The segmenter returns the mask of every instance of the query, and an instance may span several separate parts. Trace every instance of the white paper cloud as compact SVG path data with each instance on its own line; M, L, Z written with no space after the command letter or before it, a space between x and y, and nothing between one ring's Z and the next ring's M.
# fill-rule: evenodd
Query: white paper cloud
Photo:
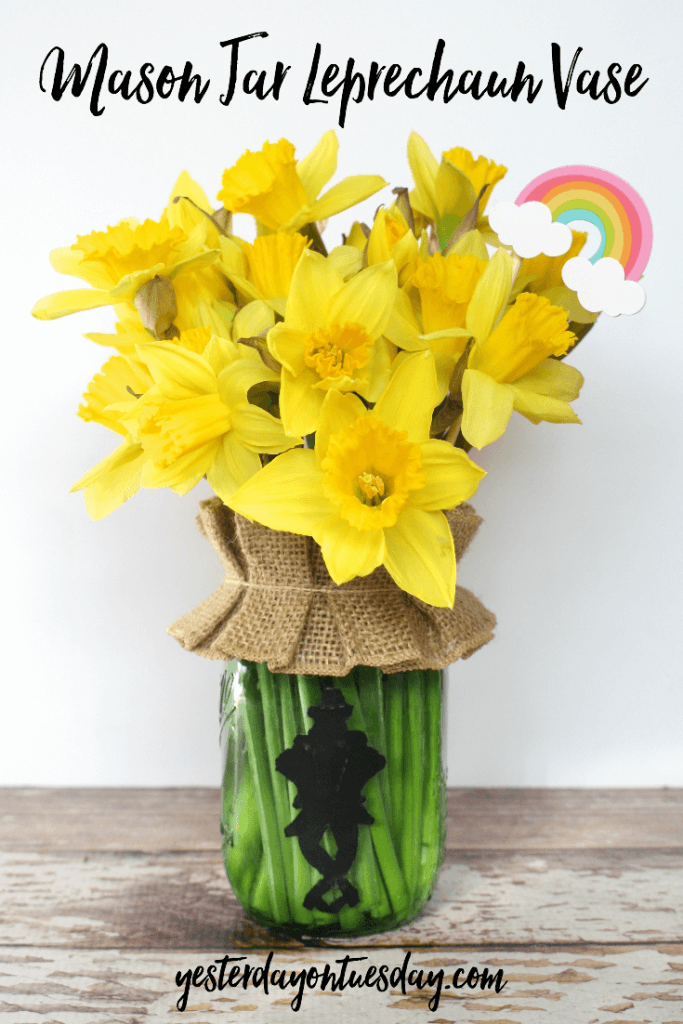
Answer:
M498 236L502 244L511 246L516 254L523 258L534 258L542 253L552 257L562 255L568 251L572 243L572 232L568 226L557 222L553 223L550 209L541 202L530 201L519 206L510 202L499 203L489 211L489 223Z
M618 261L610 257L603 257L594 264L582 257L577 256L567 260L562 271L562 278L566 286L577 293L578 300L583 308L591 312L603 312L612 317L636 314L645 304L645 291L636 281L625 280L624 269Z

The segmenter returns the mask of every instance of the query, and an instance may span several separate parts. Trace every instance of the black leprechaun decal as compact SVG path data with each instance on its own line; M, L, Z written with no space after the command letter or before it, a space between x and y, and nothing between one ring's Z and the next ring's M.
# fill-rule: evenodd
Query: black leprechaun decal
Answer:
M353 710L339 689L328 687L323 690L319 704L308 709L308 715L315 722L308 734L296 736L292 747L280 754L275 761L275 769L296 785L298 791L292 805L302 811L284 830L286 837L297 836L302 855L323 877L305 896L303 907L334 914L344 906L354 907L359 901L359 892L345 877L352 865L357 853L359 824L372 824L374 820L364 806L363 786L387 764L385 757L368 744L366 735L362 731L348 730L347 721ZM320 844L328 828L338 848L333 858ZM322 898L337 886L342 894L329 903Z

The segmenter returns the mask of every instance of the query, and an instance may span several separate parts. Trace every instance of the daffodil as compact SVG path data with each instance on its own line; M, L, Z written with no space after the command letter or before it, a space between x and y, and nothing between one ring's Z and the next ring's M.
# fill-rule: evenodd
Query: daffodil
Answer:
M413 354L399 369L371 412L355 395L330 391L325 398L314 449L297 449L279 456L243 485L228 502L238 513L274 529L312 536L320 546L328 570L335 583L341 584L384 565L399 587L427 603L441 607L452 607L455 598L456 564L452 537L443 509L452 509L473 495L484 472L461 451L444 442L430 439L430 425L437 392L433 360L429 352Z
M455 366L465 347L470 334L466 326L466 312L477 285L487 265L487 261L470 254L462 255L456 252L444 256L437 252L432 256L420 260L406 287L399 294L385 333L391 342L405 351L431 350L435 358L440 400L444 398Z
M576 340L568 328L566 310L551 304L546 297L523 292L500 319L510 292L512 277L512 256L500 248L482 274L466 312L466 328L474 340L462 382L463 417L461 429L466 440L478 449L497 439L505 430L514 408L532 422L580 422L568 403L578 397L583 378L578 370L552 357L564 355Z
M410 194L410 204L425 220L435 225L440 248L444 248L452 234L464 216L471 209L484 184L489 186L479 202L479 227L486 227L487 223L483 215L492 188L505 174L507 169L482 157L475 159L468 150L459 147L443 152L440 164L436 159L425 142L416 132L411 132L408 144L408 158L416 187Z
M266 231L284 230L293 233L309 223L324 220L364 200L387 184L380 176L362 175L345 178L322 195L321 191L336 171L338 143L334 131L327 131L306 158L296 162L294 145L282 138L276 143L265 142L260 152L247 151L234 166L224 172L219 199L229 211L250 213Z
M53 266L58 272L80 277L93 287L57 293L39 300L32 312L39 319L52 319L83 310L121 303L133 304L141 289L156 282L172 282L181 275L206 267L218 257L218 250L209 250L205 244L207 229L204 223L198 223L189 235L163 217L160 221L147 220L140 225L134 219L125 220L105 231L78 237L77 242L69 248L53 250L50 257ZM175 318L177 311L177 295L172 285L166 305Z
M109 359L95 376L83 396L84 401L78 409L78 415L87 422L97 422L123 436L125 440L116 450L85 474L70 490L74 491L83 490L87 510L93 519L100 519L111 513L139 490L146 456L140 440L131 433L130 414L135 408L138 400L154 387L154 381L145 363L132 352L126 356L118 355ZM210 332L206 327L181 333L175 344L190 351L203 352L210 340ZM145 332L132 335L148 341L149 337Z
M285 431L292 434L308 434L316 431L326 393L331 390L357 393L370 402L375 402L390 380L392 351L382 335L389 320L397 290L395 265L389 262L368 268L346 282L329 259L307 249L303 253L294 273L288 298L284 322L276 324L268 334L268 348L282 366L280 409Z
M181 494L186 493L205 475L217 495L225 502L241 484L260 469L259 453L277 454L303 442L298 437L286 437L280 421L261 408L249 402L248 392L253 386L278 376L264 365L256 351L215 336L201 355L170 343L152 343L139 347L138 354L148 367L156 384L130 409L128 422L147 456L142 475L142 486L150 488L169 486Z

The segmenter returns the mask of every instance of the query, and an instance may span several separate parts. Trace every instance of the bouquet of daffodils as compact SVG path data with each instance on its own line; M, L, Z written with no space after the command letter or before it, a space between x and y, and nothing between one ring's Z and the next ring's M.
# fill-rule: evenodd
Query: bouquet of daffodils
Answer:
M412 133L407 150L415 187L396 188L369 225L356 221L329 252L322 239L327 219L378 193L387 183L376 175L351 176L325 189L336 170L338 140L332 130L300 161L287 139L243 155L223 174L216 211L198 184L183 171L159 220L124 220L50 254L55 270L82 278L91 287L58 293L39 300L32 313L45 320L109 304L117 316L114 334L89 333L86 338L115 351L89 385L77 414L117 432L121 444L75 484L94 519L109 514L141 488L168 487L183 495L205 477L225 506L270 529L314 537L335 584L366 576L382 564L401 590L439 608L454 605L456 562L452 536L444 513L472 497L484 472L466 454L501 437L514 409L532 422L579 422L569 403L578 397L582 375L561 360L595 320L561 282L562 265L582 248L586 236L577 232L566 255L521 260L498 241L485 216L488 195L507 169L458 147L444 153L439 163L419 135ZM256 240L247 242L232 230L235 214L250 214L256 221Z
M204 504L199 523L226 565L226 584L170 631L186 646L208 657L231 658L221 698L225 760L222 821L224 858L234 892L259 922L298 934L360 934L394 927L425 906L444 855L445 794L441 752L442 667L488 641L494 618L468 591L456 590L456 562L480 521L466 505L485 473L467 454L500 438L515 410L532 422L579 422L570 404L582 387L581 373L561 360L596 320L561 281L564 263L580 251L587 237L577 232L565 256L522 259L501 242L486 218L488 195L507 169L458 147L443 153L440 163L416 133L407 143L414 188L394 188L368 225L356 221L329 251L322 239L327 220L386 188L382 177L360 175L327 187L336 170L337 140L331 131L300 161L286 139L243 155L223 174L217 210L187 173L180 174L159 220L126 220L51 253L54 269L82 278L90 287L47 296L32 311L41 320L110 305L117 317L114 333L85 336L114 352L85 391L79 415L119 434L119 447L76 482L92 518L103 518L143 488L169 487L182 496L205 477L218 497ZM252 215L257 230L251 243L234 232L233 216ZM304 560L300 578L290 573L298 558ZM342 776L329 776L335 757Z

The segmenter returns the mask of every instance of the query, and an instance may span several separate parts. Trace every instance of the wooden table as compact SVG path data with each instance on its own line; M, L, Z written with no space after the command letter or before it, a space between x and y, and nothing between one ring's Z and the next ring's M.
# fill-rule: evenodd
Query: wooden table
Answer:
M492 1024L606 1024L612 1022L683 1024L683 790L578 790L450 789L446 862L435 894L425 912L407 928L368 939L307 946L272 934L245 919L224 876L218 832L219 796L215 789L0 789L0 854L3 864L0 916L0 1020L5 1024L151 1024L184 1019L195 1024L214 1024L219 1020L282 1022L366 1021L381 1024L482 1021ZM428 1008L435 989L306 991L296 1017L289 1004L296 992L259 988L191 989L184 1015L178 1015L176 974L230 955L246 957L240 964L263 965L272 950L271 969L299 970L355 956L364 972L369 964L399 967L410 952L408 970L445 971L439 1007ZM504 990L446 987L460 966L462 982L472 967L504 972Z

